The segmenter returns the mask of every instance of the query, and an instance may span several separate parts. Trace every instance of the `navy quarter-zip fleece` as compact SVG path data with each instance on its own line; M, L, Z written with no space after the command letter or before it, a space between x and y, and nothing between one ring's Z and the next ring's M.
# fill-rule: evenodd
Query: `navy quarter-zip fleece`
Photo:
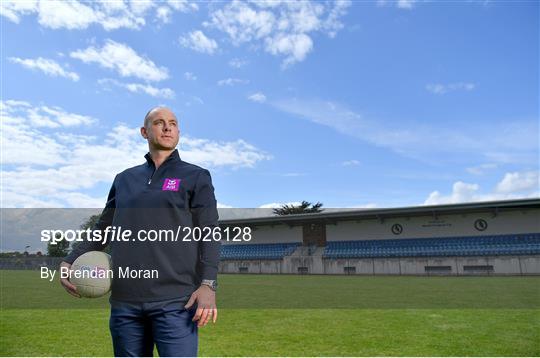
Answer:
M212 229L218 225L217 204L209 171L198 166L182 161L176 149L157 169L149 153L145 156L147 163L124 170L116 176L109 193L106 205L98 222L92 230L100 230L104 233L107 226L111 226L132 232L131 241L111 241L103 242L83 241L63 260L70 264L83 253L94 250L102 250L110 243L111 247L112 267L114 275L111 292L111 299L122 301L147 302L178 298L189 295L198 288L203 279L216 280L220 253L220 242L212 240L208 241L184 241L185 232L181 232L178 241L142 241L137 239L136 234L142 230L177 230L178 226L192 228L196 227ZM158 270L158 278L118 278L118 268L126 268L138 270Z

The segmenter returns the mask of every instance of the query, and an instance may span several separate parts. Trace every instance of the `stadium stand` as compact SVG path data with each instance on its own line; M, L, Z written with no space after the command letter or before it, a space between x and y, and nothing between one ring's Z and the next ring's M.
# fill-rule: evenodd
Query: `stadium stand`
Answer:
M499 255L527 255L540 254L540 232L527 234L453 237L446 238L375 240L336 241L327 243L323 254L323 258L362 258L385 257L414 257L437 256L476 256ZM293 253L300 243L274 243L270 244L228 245L222 245L221 258L226 260L281 259Z
M270 244L260 244L238 245L221 245L221 259L223 260L232 259L241 260L248 259L246 260L255 259L281 259L284 257L293 253L300 243L274 243Z
M316 213L244 218L238 217L219 221L222 227L251 227L252 237L249 243L223 243L219 273L284 274L384 275L540 275L540 198L523 199L392 208L335 209Z
M430 256L476 256L499 255L525 255L540 254L540 233L535 233L528 234L487 236L416 239L374 240L342 241L328 242L323 255L324 258L360 258L383 257L407 257Z

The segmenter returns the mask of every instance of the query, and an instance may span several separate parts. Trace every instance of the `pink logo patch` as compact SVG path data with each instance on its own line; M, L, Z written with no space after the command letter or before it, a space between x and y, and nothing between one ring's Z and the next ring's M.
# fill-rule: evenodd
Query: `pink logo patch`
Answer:
M179 190L180 182L182 180L175 178L166 178L162 187L162 190L165 191L177 191Z

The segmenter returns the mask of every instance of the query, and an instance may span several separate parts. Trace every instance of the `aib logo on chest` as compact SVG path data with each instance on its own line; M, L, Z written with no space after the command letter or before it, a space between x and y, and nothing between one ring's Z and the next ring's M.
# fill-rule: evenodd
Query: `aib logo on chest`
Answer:
M166 178L162 187L162 190L165 191L178 191L179 189L181 179L175 178Z

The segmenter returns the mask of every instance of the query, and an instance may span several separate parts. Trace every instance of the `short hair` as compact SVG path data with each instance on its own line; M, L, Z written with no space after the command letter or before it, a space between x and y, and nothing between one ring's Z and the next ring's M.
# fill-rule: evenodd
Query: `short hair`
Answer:
M149 117L152 112L159 109L165 109L171 112L176 118L176 114L175 116L173 111L167 107L163 106L156 106L152 108L146 113L146 114L144 118L143 126L146 127L147 127Z

